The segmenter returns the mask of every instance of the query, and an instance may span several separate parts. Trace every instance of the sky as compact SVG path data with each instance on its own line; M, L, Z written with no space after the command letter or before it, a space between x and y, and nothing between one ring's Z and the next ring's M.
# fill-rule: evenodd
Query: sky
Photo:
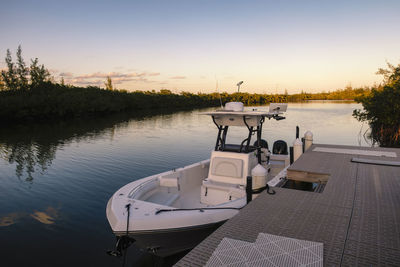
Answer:
M168 89L174 92L235 92L237 82L244 80L241 91L253 93L282 93L286 90L290 93L332 91L350 85L354 87L369 86L381 82L382 78L375 74L378 68L384 68L387 61L397 65L400 61L400 1L350 1L324 1L266 1L207 0L119 1L40 1L0 0L0 68L5 68L4 58L8 49L15 55L17 47L21 45L25 62L35 57L50 70L57 82L63 77L67 83L81 86L98 85L103 87L107 76L111 77L116 88L131 90L153 90Z

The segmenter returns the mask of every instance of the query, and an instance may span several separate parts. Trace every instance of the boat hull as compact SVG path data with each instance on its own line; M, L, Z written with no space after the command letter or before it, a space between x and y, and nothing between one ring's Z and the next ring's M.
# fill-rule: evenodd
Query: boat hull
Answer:
M135 240L134 245L141 249L149 252L161 257L165 257L173 255L183 251L189 250L197 245L214 231L226 221L204 225L199 225L191 227L168 229L163 229L143 231L139 231L129 232L129 237ZM125 236L127 232L113 232L118 237Z

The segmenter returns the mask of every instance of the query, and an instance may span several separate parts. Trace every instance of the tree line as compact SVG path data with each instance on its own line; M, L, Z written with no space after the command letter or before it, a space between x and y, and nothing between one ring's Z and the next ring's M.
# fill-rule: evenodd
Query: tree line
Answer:
M16 54L18 60L14 63L12 60L11 52L8 48L5 60L7 66L6 70L1 70L0 83L0 90L27 90L31 88L37 87L46 82L51 82L50 73L44 66L39 64L38 59L39 58L31 59L30 67L27 67L25 62L22 56L22 49L19 45Z
M360 88L354 89L350 87L332 92L312 93L303 92L290 95L286 92L282 94L254 94L238 92L230 94L226 92L218 93L195 93L186 92L174 93L166 89L158 91L136 91L118 90L113 86L111 77L107 77L104 88L94 86L82 87L70 85L66 85L63 78L60 82L56 82L44 65L39 63L37 58L31 60L29 68L23 59L21 46L19 46L16 55L16 62L13 62L10 50L8 50L5 60L7 67L1 71L0 80L0 120L5 121L38 120L43 120L60 118L79 117L90 115L105 114L125 111L153 109L181 109L218 106L222 103L233 101L239 101L247 105L261 105L273 102L294 102L312 100L349 100L354 99L370 92L370 88Z

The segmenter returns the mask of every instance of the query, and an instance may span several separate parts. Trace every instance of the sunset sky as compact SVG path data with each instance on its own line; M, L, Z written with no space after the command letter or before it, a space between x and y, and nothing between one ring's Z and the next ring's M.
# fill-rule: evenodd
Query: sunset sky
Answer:
M387 61L396 64L400 63L400 1L260 1L212 0L114 1L2 1L0 3L0 69L5 67L4 58L8 47L15 57L16 48L21 44L25 60L36 57L51 70L56 80L63 76L66 82L77 85L103 85L107 75L111 76L117 88L132 90L159 90L163 88L174 91L209 92L216 91L216 80L220 91L235 92L237 82L243 80L242 91L264 93L282 93L286 88L290 94L304 90L311 92L335 90L350 84L354 87L371 85L382 80L375 73L379 67L385 67Z

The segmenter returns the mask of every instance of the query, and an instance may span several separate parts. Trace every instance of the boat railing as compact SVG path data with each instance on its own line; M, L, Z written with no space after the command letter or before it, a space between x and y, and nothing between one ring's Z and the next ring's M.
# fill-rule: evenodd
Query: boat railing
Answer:
M157 181L158 181L158 177L159 176L155 177L145 182L140 184L132 189L130 193L128 195L129 198L134 198L137 192L141 191L139 190L141 189L148 185Z

